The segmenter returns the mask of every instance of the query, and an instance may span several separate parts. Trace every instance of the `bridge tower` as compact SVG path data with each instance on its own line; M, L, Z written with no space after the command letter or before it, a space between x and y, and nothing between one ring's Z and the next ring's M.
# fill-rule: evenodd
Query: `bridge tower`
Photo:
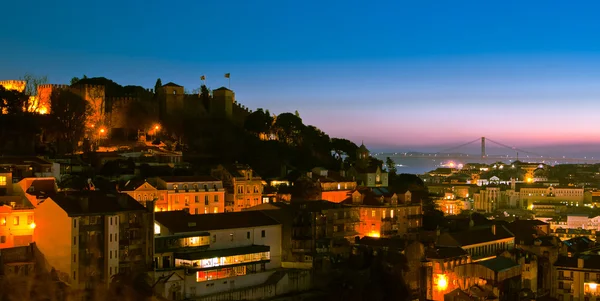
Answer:
M481 157L482 159L486 157L485 139L485 137L481 137Z

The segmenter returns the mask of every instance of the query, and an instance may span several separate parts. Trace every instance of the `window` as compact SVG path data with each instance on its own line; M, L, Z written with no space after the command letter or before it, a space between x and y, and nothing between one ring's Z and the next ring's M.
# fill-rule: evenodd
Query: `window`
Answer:
M110 225L114 224L113 223L113 219L114 218L110 217Z
M77 237L73 237L73 245L76 245L77 243Z
M243 194L244 192L244 187L241 185L239 185L237 189L237 193L239 194Z
M0 236L0 243L6 243L6 236Z
M217 235L215 234L214 233L212 240L213 243L215 243L217 239Z
M19 225L19 216L15 216L14 219L14 225Z
M194 184L193 186L195 191L198 192L199 188L198 189L198 184Z
M28 215L27 218L27 224L30 225L33 223L33 215Z
M214 207L213 209L213 213L218 213L218 207Z
M77 260L76 259L76 254L74 254L73 257L73 261L75 264Z
M194 209L194 214L197 214L195 215L199 214L199 209L197 208Z
M209 203L209 196L207 195L205 195L205 205L208 205Z
M112 250L110 250L109 253L109 259L112 259Z
M261 237L264 238L266 237L266 232L267 231L263 230L261 232Z
M233 241L234 239L234 235L232 232L230 235L230 241Z
M214 195L214 201L215 203L219 202L219 196L218 195Z
M112 235L112 232L109 236L109 242L112 242L113 233Z
M173 188L175 191L176 192L178 192L178 186L179 185L175 184L174 183Z
M250 233L248 230L247 235L247 239L250 239Z
M197 194L195 197L194 195L195 201L195 203L199 203L199 197Z
M6 186L7 184L7 177L5 176L0 176L0 186Z
M183 188L187 193L188 191L188 186L189 185L185 184L184 183Z
M208 207L205 207L204 210L204 214L208 214Z
M76 280L76 271L74 271L73 274L73 279Z
M376 215L376 211L374 210L373 209L371 213L372 217L375 217Z

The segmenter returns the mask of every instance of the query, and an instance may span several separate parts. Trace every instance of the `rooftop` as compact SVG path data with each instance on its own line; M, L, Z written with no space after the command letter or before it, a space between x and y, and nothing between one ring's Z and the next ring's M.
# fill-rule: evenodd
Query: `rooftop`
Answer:
M521 266L519 264L508 258L502 256L498 256L498 257L491 259L483 261L477 262L477 264L484 266L489 269L495 272L500 272L505 271L517 266Z
M70 216L100 215L131 211L146 211L145 207L128 195L123 193L109 193L102 191L73 191L71 192L63 192L52 195L49 197ZM40 205L45 202L44 200Z
M514 234L510 232L507 228L501 225L486 226L474 227L469 230L451 233L445 233L440 236L437 243L441 246L466 246L510 238L514 238ZM493 230L495 227L495 234Z
M454 258L463 256L467 256L469 254L465 250L459 247L434 247L436 248L431 248L426 250L425 254L426 258L431 259L443 259Z
M203 182L214 182L221 181L211 176L161 176L160 179L167 183L182 183Z
M155 220L173 233L180 233L242 228L249 228L266 226L279 225L280 223L267 215L260 211L253 211L231 212L215 214L203 214L193 215L183 211L169 211L165 212L155 212Z
M33 156L0 156L0 165L22 165L31 164L48 165L52 164L51 162L42 158L37 157Z

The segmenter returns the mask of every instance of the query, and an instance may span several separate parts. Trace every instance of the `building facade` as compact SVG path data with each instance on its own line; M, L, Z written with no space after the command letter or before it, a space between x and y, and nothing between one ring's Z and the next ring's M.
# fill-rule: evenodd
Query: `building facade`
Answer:
M233 164L235 165L228 166L220 165L211 171L212 176L222 181L227 192L225 206L226 212L240 211L244 209L258 205L262 203L263 181L261 177L248 165L242 164Z

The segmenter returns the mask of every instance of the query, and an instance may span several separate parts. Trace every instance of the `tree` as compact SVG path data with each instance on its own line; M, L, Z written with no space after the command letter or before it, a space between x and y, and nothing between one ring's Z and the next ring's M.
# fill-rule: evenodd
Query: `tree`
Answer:
M342 160L344 155L348 157L353 161L355 160L356 153L358 146L354 143L346 139L336 138L331 138L331 146L336 158Z
M396 163L389 157L387 157L385 162L388 172L391 175L389 176L394 176L397 174L397 170Z
M6 90L4 87L0 86L0 113L4 114L13 115L21 115L25 113L24 108L29 108L29 96L21 92L14 90Z
M53 91L50 98L51 114L54 129L59 141L65 141L69 147L68 152L73 152L78 144L83 139L86 129L86 122L91 113L92 109L85 99L69 90L62 89Z
M275 126L277 130L277 134L280 141L285 142L291 145L298 145L301 143L300 139L300 135L303 128L304 128L304 124L302 123L302 119L295 115L290 113L283 113L278 115L275 122Z
M161 93L162 93L162 82L160 78L158 78L155 84L154 91L155 95L157 95Z
M302 177L295 181L295 182L291 189L291 195L292 199L301 200L321 200L322 196L322 190L319 184L312 180L307 178Z
M244 125L244 129L248 131L258 135L263 134L268 134L271 130L273 122L273 118L268 114L264 112L262 108L259 108L248 116L245 121Z
M26 81L25 91L24 92L26 95L33 96L37 95L37 90L38 86L43 84L47 84L48 82L47 76L36 76L32 74L28 73L27 73L20 79Z

